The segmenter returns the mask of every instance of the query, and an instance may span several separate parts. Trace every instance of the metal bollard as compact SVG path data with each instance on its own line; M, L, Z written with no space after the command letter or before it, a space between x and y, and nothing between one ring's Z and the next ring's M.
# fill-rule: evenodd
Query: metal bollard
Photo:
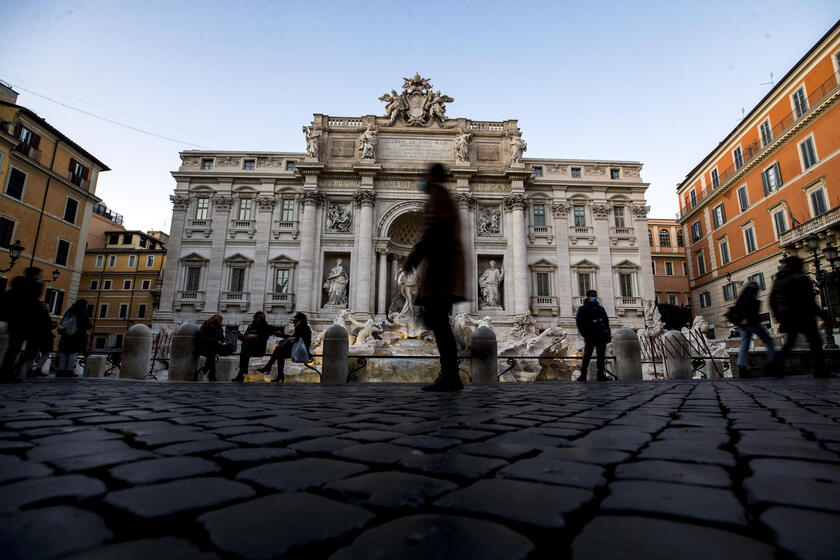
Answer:
M613 335L612 348L616 358L615 375L618 380L642 380L641 348L637 333L631 329L627 328L620 328Z
M498 383L498 348L496 336L493 330L486 326L482 326L474 331L471 341L472 373L472 383Z
M323 361L321 377L321 383L346 383L349 372L348 360L349 352L348 334L346 329L339 325L333 325L326 330L323 339Z
M173 335L170 345L170 359L168 380L173 381L192 381L199 364L199 358L197 350L197 338L200 329L199 326L191 323L186 323L179 326Z
M690 355L690 344L680 331L672 330L666 332L663 336L663 342L665 358L665 364L668 377L675 379L690 379L692 376L692 371Z
M152 330L146 325L140 323L129 328L126 334L120 367L120 378L143 380L149 372L152 347Z

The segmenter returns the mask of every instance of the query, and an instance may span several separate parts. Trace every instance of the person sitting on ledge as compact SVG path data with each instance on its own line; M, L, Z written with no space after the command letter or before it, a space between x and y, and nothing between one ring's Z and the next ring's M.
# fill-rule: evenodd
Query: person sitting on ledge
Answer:
M202 324L199 331L198 342L198 348L199 354L205 357L205 366L208 376L208 381L212 382L216 382L216 360L217 356L228 356L233 352L233 348L231 344L227 343L222 325L223 321L223 317L219 314L214 314ZM193 381L197 381L199 372L197 371Z
M237 336L242 342L240 353L239 372L237 376L232 379L233 382L244 382L244 377L247 372L250 357L260 357L265 354L268 338L273 334L283 336L283 328L274 327L268 324L264 312L258 311L254 314L252 323L248 326L244 335L237 330Z
M290 358L292 354L292 348L299 339L302 340L308 352L311 344L311 339L312 333L310 328L307 323L307 318L305 314L301 312L296 312L292 318L294 329L292 335L287 337L276 346L272 354L268 363L263 367L256 370L262 373L270 373L272 365L276 362L278 363L278 374L274 381L277 382L284 382L285 377L284 372L284 362L286 358Z

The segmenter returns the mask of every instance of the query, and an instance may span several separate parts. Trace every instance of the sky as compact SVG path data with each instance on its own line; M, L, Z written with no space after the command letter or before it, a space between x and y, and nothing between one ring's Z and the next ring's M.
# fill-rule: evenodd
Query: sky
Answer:
M151 1L104 0L98 1L0 1L4 40L0 53L0 78L21 93L18 102L36 112L112 168L100 175L96 194L133 229L168 229L174 180L170 173L180 165L179 151L186 149L277 151L304 151L302 128L317 113L339 116L384 115L379 95L402 86L402 79L418 72L455 101L448 106L447 115L482 120L518 119L530 157L642 161L651 217L674 218L677 208L675 185L736 126L742 117L769 91L771 75L778 81L840 17L838 0L581 2L481 1L365 2ZM144 132L109 123L104 118Z

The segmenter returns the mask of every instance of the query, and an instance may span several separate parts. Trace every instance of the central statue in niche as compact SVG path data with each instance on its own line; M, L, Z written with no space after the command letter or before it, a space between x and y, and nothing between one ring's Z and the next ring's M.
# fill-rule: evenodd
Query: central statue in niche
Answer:
M331 270L323 286L327 293L327 305L334 306L346 306L348 302L347 291L349 280L341 258L336 258L335 265Z
M504 277L504 269L496 267L496 260L489 260L489 267L484 271L479 279L480 295L481 309L502 309L500 287Z

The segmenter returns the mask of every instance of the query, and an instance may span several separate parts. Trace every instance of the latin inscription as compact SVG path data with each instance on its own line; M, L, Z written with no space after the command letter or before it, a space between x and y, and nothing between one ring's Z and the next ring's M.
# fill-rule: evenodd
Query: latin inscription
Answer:
M453 159L452 141L448 139L425 139L411 138L379 137L376 149L376 159L426 160L431 161L445 161Z

